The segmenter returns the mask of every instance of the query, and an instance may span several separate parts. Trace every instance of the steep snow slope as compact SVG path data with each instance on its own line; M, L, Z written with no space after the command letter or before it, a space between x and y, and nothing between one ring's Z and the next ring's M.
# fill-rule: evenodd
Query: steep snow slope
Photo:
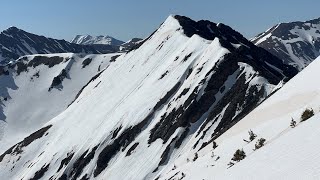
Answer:
M85 87L73 103L61 113L49 121L39 129L9 149L0 156L0 176L6 179L135 179L153 179L181 155L196 151L208 144L214 138L218 137L232 125L253 109L256 105L264 100L282 80L287 80L297 73L295 69L284 64L280 60L261 48L256 47L240 34L224 24L217 24L207 21L196 22L183 16L170 16L150 37L126 54L119 57L107 68Z
M75 53L92 53L99 54L99 52L92 47L70 43L64 40L58 40L37 35L24 31L15 27L11 27L6 30L0 33L0 64L5 64L10 61L15 60L22 56L27 55L38 54L61 53L66 53L70 52Z
M77 94L84 85L94 76L100 72L109 65L111 60L119 54L101 55L88 55L67 53L65 54L34 55L23 57L6 66L0 67L0 100L1 104L0 109L0 151L3 151L21 140L25 136L38 129L44 124L67 108L70 103L75 99Z
M264 48L287 63L295 66L299 70L301 70L314 60L314 59L320 55L320 18L316 19L303 22L297 22L281 23L269 29L265 32L260 34L252 39L250 40L258 46Z
M99 44L112 45L119 46L125 42L116 39L110 36L105 36L99 35L101 36L82 35L78 35L70 41L72 43L86 45Z
M195 151L188 154L184 154L167 168L161 175L159 179L178 179L185 175L184 179L280 179L318 179L320 175L319 166L320 157L319 152L320 144L318 140L320 137L320 132L318 128L320 125L319 117L320 103L320 85L314 82L314 78L319 76L320 57L313 62L304 70L286 84L277 92L269 98L244 118L216 140L218 147L214 150L211 144L206 147L197 153L199 157L196 161L191 162L195 155ZM237 149L243 149L248 157L231 167L227 166ZM315 111L315 116L304 122L300 122L300 118L303 111L311 108ZM255 144L259 138L265 138L267 143L261 148L254 151ZM256 139L249 143L242 140L249 138L248 131L251 130L257 135ZM293 128L289 125L292 118L297 122L297 126ZM186 161L189 157L189 162Z

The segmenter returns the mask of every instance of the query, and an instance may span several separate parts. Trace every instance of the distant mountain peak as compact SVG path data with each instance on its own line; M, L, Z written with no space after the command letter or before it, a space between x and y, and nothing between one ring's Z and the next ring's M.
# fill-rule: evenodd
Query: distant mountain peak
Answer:
M302 70L304 68L316 58L320 55L320 18L304 21L299 21L283 23L280 23L261 33L250 40L256 45L262 47L281 59L286 63L295 66L298 70Z
M124 43L123 41L119 40L108 35L104 36L104 35L95 36L89 35L76 35L70 42L72 43L85 45L102 44L109 45L113 45L118 46Z
M21 31L22 30L14 26L10 26L10 27L4 30L3 32L7 32L8 33Z
M74 44L68 42L64 40L59 40L45 37L45 36L38 35L31 33L25 31L14 26L12 26L0 33L0 64L5 64L11 61L19 58L20 56L36 54L61 53L70 52L78 53L82 52L98 54L101 52L92 47Z

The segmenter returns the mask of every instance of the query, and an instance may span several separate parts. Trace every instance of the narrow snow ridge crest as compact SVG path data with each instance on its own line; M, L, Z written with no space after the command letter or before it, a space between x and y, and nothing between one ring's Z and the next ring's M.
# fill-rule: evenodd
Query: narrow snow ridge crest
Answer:
M169 15L168 17L161 26L160 29L164 28L169 29L177 30L177 29L181 28L181 26L179 22L175 17L175 15Z

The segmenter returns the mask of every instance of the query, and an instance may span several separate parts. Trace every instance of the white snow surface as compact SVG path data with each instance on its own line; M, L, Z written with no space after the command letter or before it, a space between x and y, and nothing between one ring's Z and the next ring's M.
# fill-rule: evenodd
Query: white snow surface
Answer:
M199 158L194 162L187 163L186 158L193 159L195 151L192 147L198 139L195 132L197 129L191 127L192 135L188 136L179 149L174 150L165 166L157 166L167 145L173 140L173 136L166 142L159 139L149 145L148 140L151 129L160 121L163 114L184 103L195 87L209 74L213 66L229 52L227 49L223 48L217 38L211 41L202 38L196 34L189 38L183 34L180 24L173 16L169 16L157 31L139 48L117 58L115 62L106 61L111 55L94 56L94 59L101 59L88 66L88 72L80 71L84 57L79 58L81 63L73 62L70 71L70 79L63 80L63 90L52 89L48 97L48 89L53 78L59 74L63 68L69 65L71 61L54 66L50 69L40 66L39 87L35 87L27 78L35 73L37 69L30 69L23 78L13 81L18 85L25 83L24 88L16 91L8 90L12 99L20 99L19 106L9 105L3 106L8 124L3 139L16 138L7 143L1 142L1 153L7 149L8 145L14 144L29 132L48 125L52 125L45 136L41 137L25 147L19 155L5 155L0 163L0 177L4 179L30 179L43 167L49 164L49 168L40 179L57 178L70 171L72 167L64 166L59 170L60 165L68 153L74 153L73 163L78 158L86 151L90 151L95 147L99 147L94 157L83 169L78 179L88 174L90 179L156 179L160 174L160 179L169 179L177 169L185 173L187 179L196 179L217 177L225 172L226 167L225 160L230 159L235 147L240 148L246 144L240 139L233 140L234 135L224 140L226 149L221 144L214 152L221 156L217 169L207 167L208 163L212 163L211 156L212 148L208 146L199 152ZM166 95L179 81L183 80L177 92L171 99L178 99L171 104L164 103L159 110L155 112L149 123L124 152L119 152L108 162L108 166L96 178L93 172L97 165L96 161L103 148L112 143L114 139L112 137L116 128L121 127L117 137L127 129L140 123L144 118L148 116L158 101ZM249 86L266 84L266 94L270 94L274 87L263 78L250 66L244 63L239 63L239 69L228 77L224 85L227 90L235 83L240 73L245 73ZM96 74L98 64L104 60L104 70L99 76L85 87L79 97L67 108L68 103L73 100L78 91L68 93L68 85L83 87L90 79L83 80L84 77L91 77ZM201 143L210 140L210 136L221 119L217 115L217 121L208 131L207 135L202 138ZM23 134L15 136L14 132L21 127L31 125L27 122L34 124ZM135 143L139 143L130 156L126 156L128 149ZM22 120L16 112L25 111L26 117ZM216 96L217 101L221 99L225 92L219 92ZM178 98L182 91L190 87L186 95ZM177 128L173 135L182 134L181 128ZM243 139L247 132L241 131L239 135ZM207 84L203 84L200 90L200 96ZM42 76L43 71L49 72L50 76ZM191 67L194 71L185 79ZM219 115L224 115L227 105ZM27 99L26 94L30 94L33 98ZM151 173L158 167L160 169L155 173ZM175 171L170 170L176 165ZM14 124L10 130L10 123ZM48 99L45 103L42 99ZM36 102L36 106L30 105ZM205 114L204 119L209 115ZM43 111L49 109L47 113ZM260 133L258 129L253 129ZM269 136L264 136L269 140ZM65 95L61 96L62 91Z
M199 159L193 161L196 152L184 153L175 161L159 174L160 179L184 179L211 179L250 180L261 179L265 180L274 179L299 179L317 180L320 176L319 164L320 158L319 150L320 144L318 140L320 137L319 125L320 112L320 84L315 82L314 78L319 76L320 60L320 56L300 73L283 86L282 88L264 102L216 140L218 147L214 150L211 144L207 146L198 152ZM231 167L227 166L237 149L243 149L247 157ZM311 108L315 111L315 115L302 123L300 118L303 111ZM256 141L261 138L266 138L266 143L261 149L254 150ZM244 141L249 139L248 131L251 130L257 135L256 139L249 143ZM297 126L293 128L289 125L292 118L297 122Z
M22 57L16 61L24 61L26 64L36 56L53 57L62 57L64 58L63 62L50 68L43 64L36 67L29 67L27 72L21 72L19 75L11 70L10 76L0 76L1 92L0 96L4 98L7 97L9 101L3 101L3 112L6 117L4 119L0 115L0 151L4 151L21 140L28 135L41 127L51 119L59 114L66 109L68 105L72 102L82 87L95 75L100 71L109 66L111 57L120 54L94 55L87 55L68 53L61 54L35 55L25 56L26 60ZM62 84L63 88L59 90L54 88L49 92L48 90L53 80L63 69L67 69L69 77L63 80ZM82 62L88 58L92 59L92 62L84 68L83 67ZM38 72L39 77L35 76ZM5 89L9 86L8 90Z

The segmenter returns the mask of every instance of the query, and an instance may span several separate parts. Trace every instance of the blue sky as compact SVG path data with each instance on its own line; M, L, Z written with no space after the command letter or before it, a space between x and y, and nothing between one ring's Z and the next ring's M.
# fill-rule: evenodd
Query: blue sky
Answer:
M146 37L158 27L166 18L170 14L178 14L188 16L196 20L205 19L215 22L222 22L234 28L245 36L249 38L259 33L280 22L286 22L300 20L306 20L320 17L320 0L305 0L301 1L295 0L225 0L218 1L214 0L199 0L195 1L187 0L118 0L57 0L7 0L1 1L0 22L0 29L1 31L11 26L15 26L30 32L55 38L70 40L77 34L110 35L125 41L133 37Z

